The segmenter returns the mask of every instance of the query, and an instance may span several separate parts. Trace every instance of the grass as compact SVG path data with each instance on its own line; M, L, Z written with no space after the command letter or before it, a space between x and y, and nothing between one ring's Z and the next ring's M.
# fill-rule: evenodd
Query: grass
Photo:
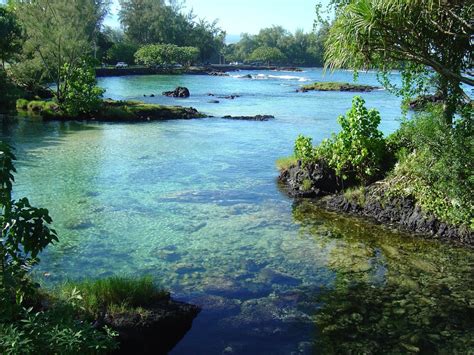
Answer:
M283 157L276 160L276 165L279 171L280 170L281 171L289 169L292 165L293 166L297 165L297 160L295 156L290 156L288 157Z
M304 179L301 186L302 191L310 191L312 187L312 181L309 179Z
M362 92L367 91L372 91L378 88L377 87L366 85L359 84L355 84L340 82L316 82L316 83L305 85L301 87L301 91L305 92L306 91L352 91L356 92L358 91Z
M141 309L158 301L168 299L170 294L156 285L151 277L146 276L141 278L119 277L114 277L98 280L88 280L80 282L67 282L58 289L57 293L60 299L75 299L82 309L87 313L91 315L96 315L103 311L112 312L121 312L132 309L140 312Z
M365 204L365 193L366 191L364 186L357 186L359 187L354 187L346 189L343 194L346 199L351 202L357 203L358 205L363 207Z

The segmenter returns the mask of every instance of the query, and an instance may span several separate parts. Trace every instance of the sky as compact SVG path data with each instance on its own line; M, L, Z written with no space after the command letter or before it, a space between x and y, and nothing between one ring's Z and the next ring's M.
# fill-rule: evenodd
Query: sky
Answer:
M262 28L269 27L273 25L280 25L293 32L297 29L302 29L307 32L312 30L315 17L315 6L318 1L327 6L328 0L324 0L320 1L316 0L186 0L186 6L187 10L192 10L199 17L211 21L215 19L219 20L218 24L231 38L242 33L256 34ZM115 27L119 26L117 15L118 9L118 0L113 0L112 13L106 20L107 25Z

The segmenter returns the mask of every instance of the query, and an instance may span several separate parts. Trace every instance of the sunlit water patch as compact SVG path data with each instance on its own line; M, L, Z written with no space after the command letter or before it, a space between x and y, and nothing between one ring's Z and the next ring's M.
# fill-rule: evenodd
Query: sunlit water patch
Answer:
M387 302L399 302L402 310L429 289L428 299L457 305L454 313L463 308L472 310L472 276L473 256L471 251L400 235L390 230L321 211L311 203L296 204L277 187L275 159L291 154L293 141L299 133L311 135L316 144L337 128L336 117L348 110L353 93L296 93L301 78L316 80L351 81L351 72L336 72L333 77L323 77L321 70L307 70L303 73L249 72L266 76L266 80L202 76L145 76L100 79L100 84L107 89L106 95L116 99L143 99L149 102L193 106L213 116L271 114L277 118L267 122L232 121L214 118L200 120L121 124L46 123L21 119L2 126L3 137L15 145L19 159L15 196L29 196L33 204L49 207L61 242L47 250L35 272L51 284L67 279L95 278L113 275L151 275L178 298L204 307L192 329L174 350L174 354L250 353L311 353L322 348L316 341L324 340L327 345L347 329L340 325L325 337L319 335L315 315L339 314L331 310L338 309L343 319L347 305L361 300L348 298L346 291L353 282L364 293L370 287ZM384 90L362 94L370 106L381 110L383 131L388 134L398 126L400 101ZM449 333L463 346L467 335L456 328L457 317L452 322L444 317L444 329L436 326L431 338L419 333L416 339L400 339L395 346L420 347L421 338L430 347ZM188 86L192 97L183 101L158 95L179 85ZM360 83L375 85L376 81L373 73L361 74ZM217 96L240 95L233 99L221 99L219 104L210 103L210 93ZM429 313L424 322L435 322L434 308L425 307L420 310ZM387 294L387 286L398 286L399 293ZM380 306L379 298L374 296L368 303ZM332 291L336 295L331 302L323 302ZM404 324L407 331L415 329L414 323ZM403 295L410 295L410 299L403 304Z

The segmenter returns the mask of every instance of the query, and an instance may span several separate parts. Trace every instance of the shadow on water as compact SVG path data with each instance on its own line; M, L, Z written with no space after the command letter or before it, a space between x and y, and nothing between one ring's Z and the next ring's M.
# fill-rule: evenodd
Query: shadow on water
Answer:
M20 159L19 163L29 167L32 161L23 159L28 157L28 151L39 148L54 146L59 144L65 140L67 136L81 131L98 129L98 127L80 122L71 121L69 122L45 122L39 117L30 117L21 115L5 114L0 114L0 139L15 147L17 157Z
M315 297L315 301L322 304L315 318L319 330L316 343L318 351L325 353L405 353L409 352L434 353L463 353L474 347L474 278L474 256L471 250L450 246L434 241L423 240L394 233L389 230L357 219L345 217L322 210L309 201L294 204L293 214L295 221L301 224L300 233L313 235L315 240L330 249L327 266L335 272L336 278L334 284Z

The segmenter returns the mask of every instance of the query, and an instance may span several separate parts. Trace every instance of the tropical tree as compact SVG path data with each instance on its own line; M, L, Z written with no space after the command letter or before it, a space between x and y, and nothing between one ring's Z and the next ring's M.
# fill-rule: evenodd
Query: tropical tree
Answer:
M93 54L98 33L107 9L108 2L104 0L91 1L87 0L68 1L64 0L18 0L15 5L17 15L25 32L26 37L23 49L23 56L20 70L24 67L40 73L39 78L51 80L55 83L55 95L60 105L65 99L66 94L65 90L69 87L68 82L76 69L82 65L84 57Z
M176 64L188 65L195 60L196 60L199 54L199 50L194 47L181 47L171 44L163 44L159 45L147 45L140 48L135 54L136 61L147 66L170 66Z
M410 94L418 90L422 82L421 77L436 73L438 77L438 88L445 100L444 111L445 122L451 126L456 107L466 96L460 84L474 85L472 68L473 58L473 29L474 5L472 1L455 0L451 1L433 0L354 0L341 2L336 12L337 16L327 38L326 63L331 69L348 67L360 70L375 67L385 75L393 68L401 69L404 82L401 94Z
M201 61L210 59L220 53L224 45L225 32L220 29L217 25L217 21L209 22L198 18L191 12L186 13L183 9L184 1L146 0L120 0L121 9L119 13L119 17L127 39L134 43L139 45L158 44L172 44L182 47L198 47Z
M14 13L5 7L0 5L0 59L2 68L5 68L5 63L9 61L13 56L13 55L18 53L21 48L21 28L18 22Z
M264 62L268 64L273 63L277 63L281 62L286 58L278 48L265 46L263 47L259 47L253 51L249 57L250 62L251 61L259 61Z

